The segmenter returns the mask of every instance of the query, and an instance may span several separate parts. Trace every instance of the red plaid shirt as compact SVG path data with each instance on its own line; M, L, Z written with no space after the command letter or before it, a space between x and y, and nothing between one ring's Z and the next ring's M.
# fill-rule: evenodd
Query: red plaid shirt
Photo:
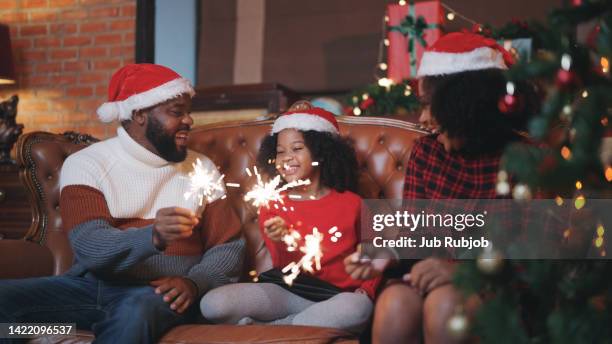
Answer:
M443 145L437 141L435 135L430 135L418 139L415 143L408 163L405 181L403 199L482 199L503 198L496 195L497 176L501 154L471 158L464 157L460 154L446 152Z
M471 199L471 201L461 203L461 210L478 209L478 204L483 205L481 200L488 199L500 198L496 193L497 177L501 154L469 158L457 153L450 153L445 150L443 145L437 141L437 135L428 135L417 140L412 150L406 173L403 198L405 209L415 212L423 209L414 205L408 200L429 199ZM450 212L457 211L451 203L443 205L436 203L427 207L426 211L436 213ZM428 229L420 234L427 236L436 236L438 232L436 229ZM452 208L444 208L448 205ZM452 253L452 249L447 249Z
M541 226L545 232L551 232L552 242L557 242L561 240L561 234L567 226L567 216L555 219L551 216L542 219L540 214L533 213L533 209L516 206L509 196L501 196L496 194L496 186L501 154L468 158L459 154L446 152L442 144L437 141L435 134L420 138L415 142L407 168L403 196L405 200L424 199L472 199L474 204L487 204L487 208L501 227L515 233L511 240L529 240L529 231L533 231L534 226ZM489 203L481 201L488 199L509 199L505 202ZM410 210L412 205L409 201L404 202ZM472 202L466 202L466 209L470 206ZM536 193L535 198L541 198L540 194ZM522 239L519 233L527 235Z

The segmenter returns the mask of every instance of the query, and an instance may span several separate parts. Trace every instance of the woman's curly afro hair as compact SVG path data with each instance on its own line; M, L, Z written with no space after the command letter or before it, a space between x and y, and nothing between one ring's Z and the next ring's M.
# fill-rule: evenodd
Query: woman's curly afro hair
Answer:
M497 109L500 98L506 93L506 85L507 81L502 70L496 69L485 70L470 71L447 75L424 77L423 82L423 88L431 103L431 113L439 125L442 131L446 131L449 137L461 139L463 144L462 152L469 155L496 153L500 151L510 142L521 138L516 132L524 129L529 118L537 109L539 101L533 85L526 83L516 83L516 94L520 94L523 100L523 108L516 113L506 114Z

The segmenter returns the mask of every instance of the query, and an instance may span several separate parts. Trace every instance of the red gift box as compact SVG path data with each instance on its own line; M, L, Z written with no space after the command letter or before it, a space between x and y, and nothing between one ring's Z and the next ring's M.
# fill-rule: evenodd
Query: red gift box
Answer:
M391 79L396 83L400 83L404 79L414 78L416 75L416 67L425 49L419 42L419 38L404 35L399 32L389 30L387 36L389 40L388 53L388 72L387 77ZM387 13L389 20L386 27L399 26L407 15L413 14L415 22L419 16L422 16L428 24L435 24L433 28L428 28L423 31L423 36L428 46L434 43L441 35L441 26L444 22L444 12L440 1L426 1L413 4L400 5L398 4L390 4L387 8ZM411 56L416 56L416 61L415 68L411 68ZM409 40L413 40L413 54L409 50Z

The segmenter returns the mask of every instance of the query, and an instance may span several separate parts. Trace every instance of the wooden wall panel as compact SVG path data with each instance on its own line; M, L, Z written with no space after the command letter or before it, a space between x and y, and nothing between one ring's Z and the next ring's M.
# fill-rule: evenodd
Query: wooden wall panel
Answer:
M278 82L300 92L325 92L344 91L372 82L377 56L386 4L397 2L386 0L265 0L264 48L262 65L257 67L262 69L262 82ZM202 26L200 46L198 85L231 85L235 48L235 42L236 0L201 0ZM563 0L447 0L443 3L479 22L500 26L515 18L544 20L550 9L560 7L564 4ZM472 27L465 21L458 18L446 25L449 32Z

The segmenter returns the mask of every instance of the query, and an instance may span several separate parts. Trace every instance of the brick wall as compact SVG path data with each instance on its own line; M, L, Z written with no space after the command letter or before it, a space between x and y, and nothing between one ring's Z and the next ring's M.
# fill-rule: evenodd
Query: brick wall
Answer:
M113 72L122 65L134 62L136 0L0 0L0 22L9 25L18 80L15 86L0 86L0 101L15 93L20 97L17 121L24 124L26 132L37 130L56 132L75 130L103 138L114 135L116 124L105 125L98 121L94 110L106 99L108 82Z

